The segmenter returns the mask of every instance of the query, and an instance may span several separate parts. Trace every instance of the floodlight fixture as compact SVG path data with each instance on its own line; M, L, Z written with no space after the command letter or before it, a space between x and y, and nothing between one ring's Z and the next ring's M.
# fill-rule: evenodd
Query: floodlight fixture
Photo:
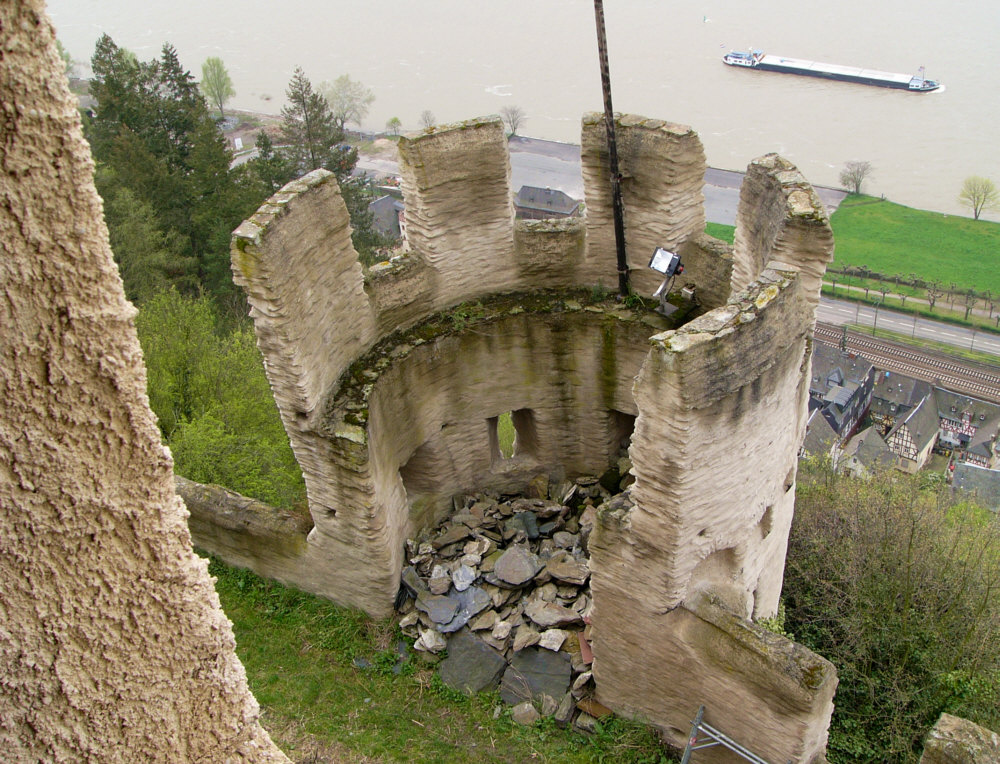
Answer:
M668 316L677 309L667 302L667 295L677 275L683 273L684 267L678 254L658 246L654 251L649 263L648 267L664 275L664 280L653 294L653 297L659 298L658 312Z
M680 256L661 247L657 247L654 251L649 263L648 267L664 275L669 278L683 272L683 266L681 263Z

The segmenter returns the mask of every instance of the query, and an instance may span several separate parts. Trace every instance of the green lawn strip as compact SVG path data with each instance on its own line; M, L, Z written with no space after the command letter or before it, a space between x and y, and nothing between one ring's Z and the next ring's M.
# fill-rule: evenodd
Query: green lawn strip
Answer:
M375 622L359 613L213 560L209 564L222 605L233 624L239 657L243 661L251 688L262 707L264 723L276 741L293 759L308 752L335 751L352 761L367 756L382 761L429 762L518 762L532 760L570 762L668 762L653 733L641 725L615 720L590 737L558 728L548 720L528 729L515 724L494 693L468 699L444 687L423 659L414 655L398 675L392 672L398 635L393 621ZM372 663L362 670L351 663L357 658Z
M960 288L1000 293L1000 224L992 222L915 209L867 196L848 196L830 218L837 244L834 267L863 266L887 276L898 274L910 280L911 273L928 282L939 281L946 287L955 282Z

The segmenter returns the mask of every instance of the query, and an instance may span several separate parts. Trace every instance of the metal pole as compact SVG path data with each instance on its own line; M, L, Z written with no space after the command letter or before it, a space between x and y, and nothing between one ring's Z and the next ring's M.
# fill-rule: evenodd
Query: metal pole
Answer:
M876 333L877 323L878 309L881 304L881 302L875 304L874 319L873 323L872 336L874 337Z
M629 279L625 245L624 220L619 168L615 136L614 117L612 104L603 7L603 0L595 0L595 14L605 113L605 123L609 153L609 160L611 180L617 260L619 292L622 298L629 296Z

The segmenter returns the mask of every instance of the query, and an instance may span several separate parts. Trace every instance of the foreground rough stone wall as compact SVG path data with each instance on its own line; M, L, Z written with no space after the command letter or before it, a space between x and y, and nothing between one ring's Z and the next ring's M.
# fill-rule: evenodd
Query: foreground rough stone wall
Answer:
M0 756L6 761L287 761L258 723L258 710L235 652L231 627L220 607L204 562L192 553L184 507L174 492L169 453L163 448L145 393L146 378L133 324L134 308L127 302L109 248L89 153L41 2L12 1L0 5L0 100L3 104L0 233L0 276L4 297L0 313L0 390L0 540Z
M1000 735L967 720L946 714L942 714L938 721L928 734L925 743L925 747L919 764L1000 764Z
M794 498L796 454L805 430L810 339L822 267L832 258L832 236L823 206L795 169L776 156L752 164L741 198L736 251L705 235L701 191L705 160L698 136L684 126L628 115L618 118L624 157L626 230L635 286L649 294L661 280L645 268L656 245L680 250L697 300L690 317L681 310L667 325L629 323L612 308L582 303L568 291L616 282L603 137L596 117L584 118L583 161L588 213L582 221L512 222L508 167L499 120L473 120L404 139L399 150L413 251L361 276L348 237L346 211L329 175L319 171L288 187L235 233L233 253L235 277L247 287L272 387L306 480L314 526L301 556L302 586L379 615L388 613L399 584L404 539L450 512L450 496L479 487L518 490L535 478L604 471L623 423L634 424L632 509L603 514L592 540L593 630L599 698L616 711L653 722L679 744L700 702L709 706L708 719L734 704L756 711L729 728L745 744L777 760L821 757L836 679L829 663L782 638L755 629L748 619L775 613ZM512 411L522 447L512 460L498 460L494 417ZM326 285L302 300L301 285Z

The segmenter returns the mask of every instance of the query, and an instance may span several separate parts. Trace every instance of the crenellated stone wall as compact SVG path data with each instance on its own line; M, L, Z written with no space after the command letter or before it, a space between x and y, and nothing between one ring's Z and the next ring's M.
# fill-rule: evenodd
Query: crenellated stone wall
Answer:
M704 150L698 135L688 126L628 114L616 116L616 134L625 218L626 249L634 289L649 295L659 286L662 277L646 267L656 246L677 252L688 241L702 234L706 223L702 190L706 168ZM588 113L583 118L581 158L587 206L588 260L592 264L616 261L609 160L603 113ZM699 268L695 251L691 251L686 267ZM683 281L693 281L693 273L685 273Z
M745 288L763 268L768 266L789 268L800 272L805 295L813 308L818 304L823 273L832 258L834 242L825 207L812 187L796 167L776 154L769 154L752 161L748 167L741 188L733 256L732 291L737 292Z
M350 244L346 210L329 174L318 171L287 187L234 233L233 271L248 293L269 378L306 481L313 527L301 552L282 556L280 573L304 588L382 616L390 611L398 588L405 540L450 513L452 496L476 489L523 490L531 484L602 471L613 460L624 422L633 423L631 508L603 512L591 541L595 672L600 700L617 711L653 722L679 743L699 704L706 703L710 720L737 697L742 707L761 708L757 728L746 718L728 726L750 747L779 760L821 757L836 679L830 664L800 647L754 627L750 620L776 612L793 505L797 451L804 432L810 341L822 267L832 258L832 236L823 206L795 168L773 154L753 162L741 195L735 250L706 235L701 190L706 162L700 141L691 128L630 115L619 117L627 239L634 287L647 296L661 281L645 267L655 246L674 248L685 260L684 285L696 295L669 318L606 300L606 287L617 283L602 122L592 114L583 119L583 162L587 212L582 220L514 222L502 124L496 119L470 120L401 140L401 169L412 251L361 274ZM520 444L512 459L503 459L496 444L496 416L511 411Z
M687 733L684 723L702 702L710 706L708 719L767 760L809 760L823 750L835 679L832 665L803 649L794 652L795 664L786 666L788 647L778 651L758 632L734 625L742 620L773 615L777 607L788 534L793 514L796 460L805 419L807 348L812 314L795 274L767 270L728 303L672 331L656 335L633 390L639 412L630 450L636 482L631 491L632 509L601 512L591 541L593 597L595 606L594 669L600 699L611 708L629 708L631 715L668 721L670 742L682 746ZM731 615L722 626L691 603L711 597ZM718 629L743 636L722 655L704 649L719 639ZM728 691L738 698L719 706L718 672L726 672ZM772 683L760 677L776 671L794 692L776 694ZM791 745L773 730L791 723L801 744ZM731 721L720 713L733 708L755 708L752 719L737 713ZM669 675L672 691L666 695L657 685ZM692 645L680 633L704 635ZM629 622L628 632L610 625Z
M142 355L134 325L135 308L124 297L93 179L94 167L51 26L40 1L8 0L0 5L0 145L0 237L3 253L0 257L0 391L0 744L4 762L288 762L259 723L259 710L236 654L232 627L222 610L204 559L193 554L185 507L174 491L171 462L148 403Z

